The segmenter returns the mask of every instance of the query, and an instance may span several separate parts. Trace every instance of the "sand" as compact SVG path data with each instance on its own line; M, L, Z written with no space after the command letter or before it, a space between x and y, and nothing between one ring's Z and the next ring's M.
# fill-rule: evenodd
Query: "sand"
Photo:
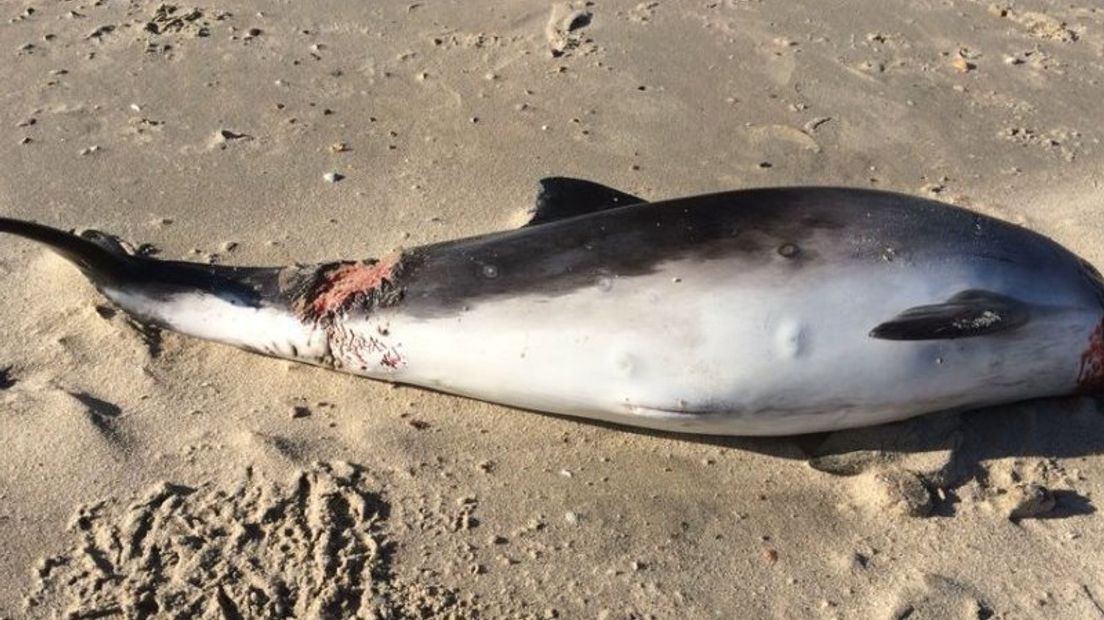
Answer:
M1104 408L1092 399L1054 399L825 436L763 440L670 436L582 423L347 376L137 328L106 304L72 267L33 244L6 237L0 244L0 417L0 618L200 617L849 618L1104 618L1104 524L1094 500L1104 491ZM824 184L883 188L939 198L1043 232L1103 266L1104 11L1090 2L753 2L600 1L562 5L516 0L179 4L31 0L0 5L0 212L67 228L102 228L164 258L265 265L384 255L391 249L514 227L523 222L541 175L578 175L651 199L750 186Z

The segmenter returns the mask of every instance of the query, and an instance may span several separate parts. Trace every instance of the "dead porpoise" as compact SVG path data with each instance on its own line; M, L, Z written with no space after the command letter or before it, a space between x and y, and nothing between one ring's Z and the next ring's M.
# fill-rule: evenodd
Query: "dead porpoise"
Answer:
M882 191L818 187L756 189L649 202L585 180L543 179L534 216L522 228L397 251L381 258L278 268L240 267L157 260L128 253L115 238L91 231L76 235L28 222L0 218L0 229L46 244L79 267L101 293L139 322L273 356L522 408L677 432L742 435L779 435L833 430L888 422L939 410L970 408L1045 396L1104 391L1104 282L1093 267L1056 243L1021 227L939 202Z

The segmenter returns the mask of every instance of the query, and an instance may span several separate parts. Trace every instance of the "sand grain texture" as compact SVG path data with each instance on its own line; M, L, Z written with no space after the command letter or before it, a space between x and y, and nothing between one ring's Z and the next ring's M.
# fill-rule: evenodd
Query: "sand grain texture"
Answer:
M0 617L242 617L797 618L1104 618L1104 524L1096 501L1104 490L1104 410L1093 399L1054 399L820 437L762 440L675 437L596 426L323 371L135 327L105 303L71 266L31 243L0 238L0 440ZM0 4L0 213L64 227L109 230L160 257L258 266L381 256L394 249L509 228L523 222L540 176L587 177L649 199L762 185L825 184L883 188L939 198L1041 231L1103 267L1104 12L1093 2L859 2L498 1L253 3L217 0L171 6L153 1L25 2Z
M363 484L363 472L347 464L319 465L297 474L288 485L265 484L249 472L231 489L198 489L163 483L125 506L114 500L81 507L68 528L75 542L69 550L38 562L35 588L25 604L29 616L44 610L62 610L62 616L74 618L110 617L229 618L289 617L306 618L391 618L423 615L421 610L465 616L452 593L418 592L411 606L406 599L410 589L390 582L380 524L386 517L386 504Z

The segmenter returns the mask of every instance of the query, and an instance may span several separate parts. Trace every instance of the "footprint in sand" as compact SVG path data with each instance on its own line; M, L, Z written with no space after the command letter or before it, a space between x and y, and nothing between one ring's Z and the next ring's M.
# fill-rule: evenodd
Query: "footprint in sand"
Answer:
M464 617L475 611L450 590L399 582L389 572L388 547L380 529L388 515L388 504L368 486L368 476L361 468L346 463L320 464L299 473L288 484L270 483L250 468L235 486L193 488L164 482L128 503L113 499L81 507L71 524L68 549L39 561L35 568L35 582L24 606L28 617L225 618L368 618L423 617L426 610Z

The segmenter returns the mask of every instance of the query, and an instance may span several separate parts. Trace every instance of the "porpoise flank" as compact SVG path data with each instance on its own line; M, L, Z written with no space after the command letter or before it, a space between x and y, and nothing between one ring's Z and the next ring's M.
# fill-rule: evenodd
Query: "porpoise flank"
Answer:
M1104 282L1093 267L1056 243L1026 229L949 205L894 193L842 188L756 189L650 202L588 181L553 177L542 181L534 217L519 229L397 251L381 258L278 268L252 268L164 261L130 254L112 237L94 231L75 235L28 222L0 218L0 229L43 243L77 265L105 297L142 323L274 356L522 408L677 432L743 435L780 435L832 430L888 422L938 410L970 408L1045 396L1104 391Z

